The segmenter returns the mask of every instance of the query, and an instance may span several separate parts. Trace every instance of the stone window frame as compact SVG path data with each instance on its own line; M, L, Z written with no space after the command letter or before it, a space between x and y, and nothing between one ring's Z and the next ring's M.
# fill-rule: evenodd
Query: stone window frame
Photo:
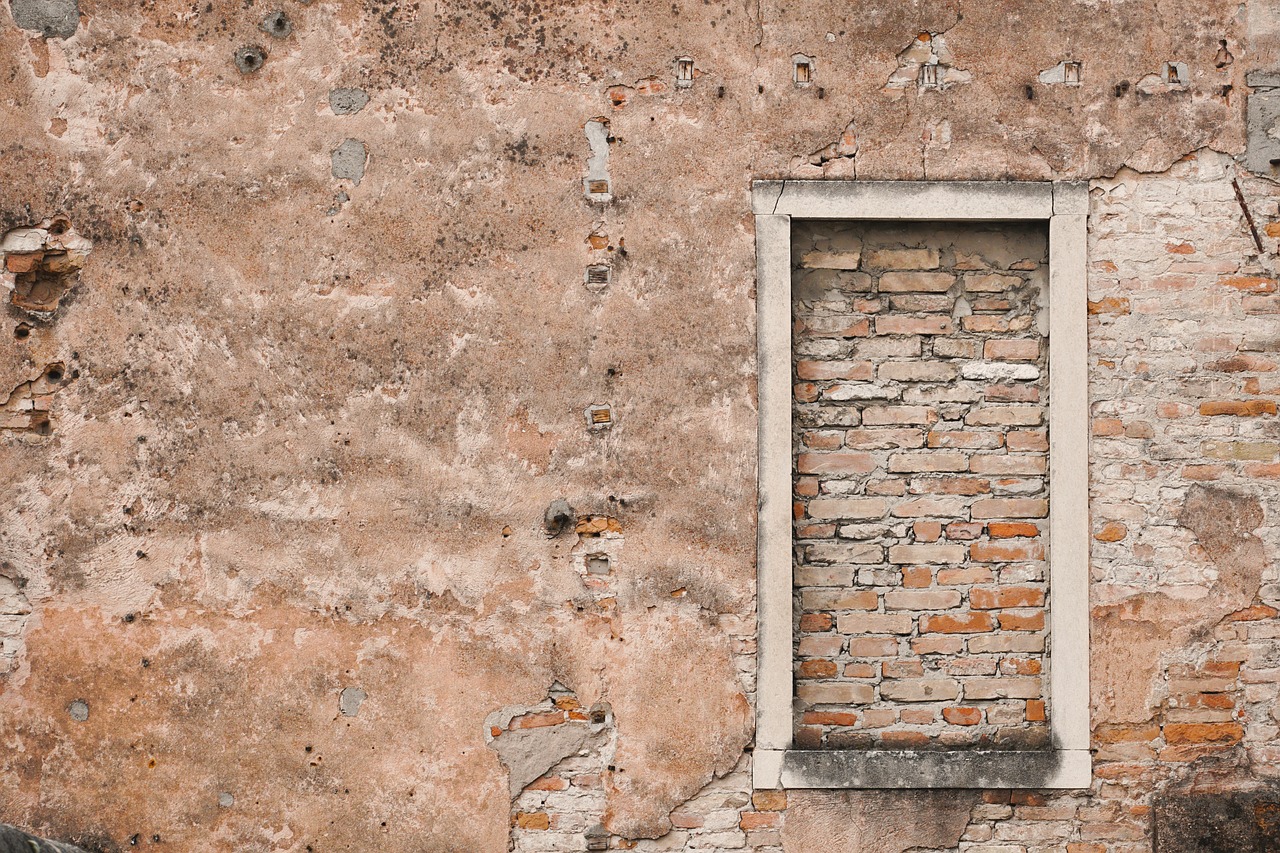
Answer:
M758 615L757 727L753 761L754 788L923 788L1054 789L1087 788L1091 783L1089 687L1089 585L1087 319L1086 283L1088 184L1073 182L896 182L790 180L752 182L757 254L758 455L757 569ZM1049 234L1049 429L1050 435L1048 665L1051 748L1036 750L804 750L793 748L792 360L791 241L793 219L905 221L1046 221Z

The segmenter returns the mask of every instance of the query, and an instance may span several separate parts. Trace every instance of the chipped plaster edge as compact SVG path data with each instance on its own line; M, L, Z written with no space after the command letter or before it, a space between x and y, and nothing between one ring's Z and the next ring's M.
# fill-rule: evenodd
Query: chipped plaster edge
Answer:
M757 336L759 384L757 561L758 589L758 655L757 730L753 784L757 787L952 787L1027 788L1026 753L1019 753L1021 764L992 760L956 763L957 772L936 777L924 772L932 764L921 757L938 753L902 753L898 785L861 785L868 777L884 783L893 773L822 773L821 784L808 784L801 770L783 772L791 755L807 752L789 749L792 743L791 386L791 336L790 249L791 219L1040 220L1048 223L1050 242L1050 554L1050 726L1055 749L1033 753L1057 770L1038 772L1047 782L1030 787L1081 788L1091 784L1089 699L1088 514L1087 260L1088 185L1080 182L1032 183L939 182L759 181L752 184L757 246ZM830 750L819 754L847 756L845 767L856 767L862 752Z

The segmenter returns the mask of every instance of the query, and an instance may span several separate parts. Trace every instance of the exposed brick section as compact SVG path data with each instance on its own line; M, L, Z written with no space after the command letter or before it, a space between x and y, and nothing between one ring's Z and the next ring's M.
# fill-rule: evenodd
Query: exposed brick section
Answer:
M1040 226L839 224L807 223L796 227L794 291L796 585L799 622L796 657L798 743L812 747L947 748L966 745L1037 746L1046 742L1045 650L1047 471L1047 345L1039 314L1047 284L1047 237ZM847 259L860 252L861 265L850 268Z

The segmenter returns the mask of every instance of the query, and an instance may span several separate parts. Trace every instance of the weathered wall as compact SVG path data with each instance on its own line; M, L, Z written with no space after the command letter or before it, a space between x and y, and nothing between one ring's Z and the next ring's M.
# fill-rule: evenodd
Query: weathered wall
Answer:
M1245 139L1245 72L1274 65L1280 18L1267 2L731 3L159 2L7 0L0 16L0 233L35 226L6 245L0 356L0 465L7 489L0 535L3 676L0 818L104 850L159 846L177 850L426 850L583 849L598 842L637 849L906 850L1146 850L1157 791L1212 777L1218 788L1261 786L1276 755L1275 468L1274 186L1240 176L1266 250L1258 257L1230 183ZM754 262L750 178L1094 179L1091 260L1097 782L1086 794L961 796L752 792L749 787L754 631ZM812 83L793 85L793 54L813 57ZM1081 86L1057 82L1059 62L1081 60ZM920 63L942 66L938 89L918 89ZM510 778L550 769L512 802ZM692 86L677 87L675 59L693 58ZM1161 79L1165 62L1184 63L1186 83ZM546 509L561 498L573 509L548 526ZM589 428L591 405L609 406L608 423ZM608 265L608 282L585 281L589 265ZM584 195L585 179L607 180L607 194Z

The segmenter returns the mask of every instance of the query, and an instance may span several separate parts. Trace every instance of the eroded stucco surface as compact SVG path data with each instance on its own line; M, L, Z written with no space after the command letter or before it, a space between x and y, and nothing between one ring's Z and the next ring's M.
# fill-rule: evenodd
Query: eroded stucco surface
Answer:
M817 849L805 822L831 808L801 808L783 837L778 797L753 797L748 784L755 625L754 239L748 192L751 178L1095 179L1095 209L1150 237L1156 217L1118 198L1197 151L1212 164L1244 151L1244 72L1264 67L1280 28L1266 4L1043 3L612 3L79 2L73 28L60 2L0 3L0 233L66 222L77 264L7 248L0 345L1 597L4 660L0 819L105 850L164 844L175 850L421 850L545 849L526 835L559 829L569 850L593 830L655 850L700 846ZM492 716L564 713L561 725L587 725L562 819L536 790L513 801ZM1139 709L1159 700L1157 685L1122 699L1106 633L1138 607L1142 630L1171 617L1154 573L1115 577L1134 561L1105 554L1099 632L1101 706ZM1207 625L1259 593L1241 546L1206 547L1199 583L1214 607L1189 606ZM1241 253L1240 210L1226 202L1214 212L1217 253ZM974 805L965 845L1011 814L1026 803ZM1082 62L1080 86L1039 82L1041 73L1071 58ZM1190 506L1186 482L1166 465L1163 501ZM545 510L564 498L575 522L551 537ZM41 273L42 303L22 305L18 277ZM1268 483L1231 485L1267 517ZM1190 80L1169 86L1159 78L1165 62L1185 62ZM1124 287L1091 279L1091 300L1122 300ZM812 82L794 85L794 54L813 58ZM944 65L937 90L910 84L929 65ZM1256 211L1269 252L1274 198ZM692 86L675 85L679 56L692 57ZM1139 325L1121 331L1117 348L1150 335ZM1145 776L1132 795L1136 810L1153 787ZM1219 572L1248 581L1214 592ZM1192 350L1199 330L1169 331ZM583 270L609 265L605 284Z

